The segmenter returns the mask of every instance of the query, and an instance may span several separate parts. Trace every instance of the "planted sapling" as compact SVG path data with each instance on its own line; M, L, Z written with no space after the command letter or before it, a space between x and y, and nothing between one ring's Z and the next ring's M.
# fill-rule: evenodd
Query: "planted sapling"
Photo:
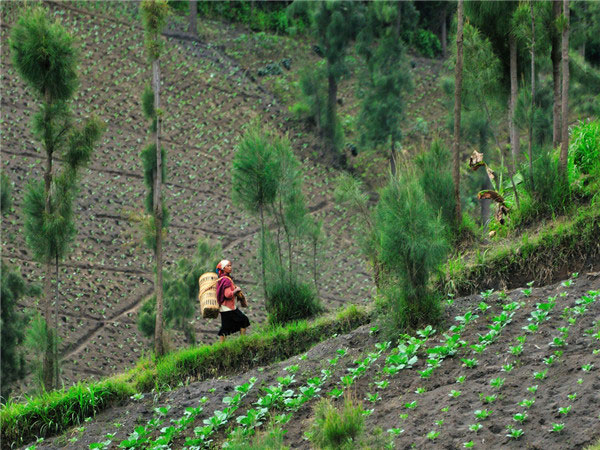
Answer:
M552 425L552 429L549 430L552 432L558 433L562 432L565 426L565 424L563 423L553 423Z

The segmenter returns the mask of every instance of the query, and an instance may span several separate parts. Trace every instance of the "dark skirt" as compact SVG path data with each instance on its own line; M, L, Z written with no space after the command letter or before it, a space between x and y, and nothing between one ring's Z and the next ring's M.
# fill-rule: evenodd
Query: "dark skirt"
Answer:
M221 321L222 325L218 333L219 336L226 336L238 332L242 328L247 328L250 324L248 317L238 309L235 310L223 312L220 313L221 317Z

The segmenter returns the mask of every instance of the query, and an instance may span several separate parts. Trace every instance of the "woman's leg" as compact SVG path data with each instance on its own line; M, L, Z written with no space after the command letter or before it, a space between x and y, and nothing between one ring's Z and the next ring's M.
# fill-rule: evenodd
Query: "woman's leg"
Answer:
M225 340L225 337L226 336L222 335L220 337L220 341L222 344Z
M246 328L241 328L240 331L241 335L245 335L246 331Z

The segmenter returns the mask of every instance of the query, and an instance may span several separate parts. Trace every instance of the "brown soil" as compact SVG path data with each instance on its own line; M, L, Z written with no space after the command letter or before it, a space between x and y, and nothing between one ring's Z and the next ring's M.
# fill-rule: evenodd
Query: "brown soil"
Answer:
M600 377L600 341L591 334L600 332L600 299L588 305L569 328L562 356L550 366L543 361L558 349L547 344L560 334L558 327L570 326L563 315L565 307L572 308L587 292L600 290L600 273L581 274L569 287L559 284L534 289L528 298L520 288L509 292L505 300L494 294L485 302L492 307L483 314L477 306L482 299L479 295L460 298L445 309L445 324L438 327L441 332L456 324L455 317L469 310L480 315L466 327L460 337L469 344L478 343L478 336L486 333L493 317L501 313L503 306L516 301L522 303L498 339L478 356L466 345L453 357L446 358L428 380L420 378L418 372L426 367L424 351L420 351L417 364L392 376L384 375L385 353L355 384L352 391L358 399L363 399L363 407L374 411L366 419L366 430L400 428L405 430L394 442L396 448L463 448L463 443L473 440L475 448L526 448L553 449L582 448L600 438ZM233 387L256 376L257 383L234 416L242 415L258 397L261 387L277 384L277 377L286 375L285 367L298 364L295 389L311 377L318 376L322 368L331 368L328 360L336 356L336 350L346 348L349 352L340 359L332 375L322 387L322 396L339 384L340 376L347 374L347 368L357 366L352 362L374 351L380 338L370 332L371 324L317 345L303 355L232 377L192 383L172 391L160 394L146 393L143 399L104 411L91 421L43 444L37 448L87 448L90 443L105 440L106 433L116 433L109 448L114 448L131 433L136 425L145 424L152 418L154 407L172 405L166 420L181 418L187 406L197 406L204 395L209 398L202 415L187 428L186 436L193 436L192 430L217 409L224 409L221 399L232 391ZM312 421L314 400L300 407L286 425L285 445L295 448L311 448L310 443L303 438ZM545 303L550 296L556 296L556 305L550 313L550 319L542 323L536 333L526 333L522 328L530 323L528 319L538 303ZM477 422L474 410L491 409L491 417L480 422L482 427L478 432L470 431L469 426ZM524 334L526 338L521 356L513 356L508 348L517 344L517 337ZM523 430L523 436L517 440L507 437L507 424ZM513 420L513 414L527 411L528 419L522 426ZM466 369L460 358L478 358L477 367ZM498 393L498 399L491 404L484 404L479 396ZM381 400L371 404L366 398L366 393L380 392ZM373 382L386 379L390 382L386 389L377 390ZM498 389L490 385L490 381L498 377L504 378L504 385ZM562 433L550 433L553 423L565 423ZM528 409L518 405L521 400L535 398L535 403ZM436 346L441 336L438 331L425 347ZM547 369L547 378L536 380L532 374ZM558 410L569 405L573 407L567 416L562 416ZM182 448L185 436L174 441L172 448ZM434 442L425 436L431 431L440 431ZM515 364L510 372L502 371L502 364ZM215 446L226 437L222 431L215 438ZM409 410L403 405L416 400L417 407ZM448 396L451 390L461 391L459 398ZM590 372L581 370L585 364L594 364ZM538 384L537 392L533 394L526 389ZM458 376L465 376L464 383L457 383ZM425 393L416 394L418 387L425 388Z

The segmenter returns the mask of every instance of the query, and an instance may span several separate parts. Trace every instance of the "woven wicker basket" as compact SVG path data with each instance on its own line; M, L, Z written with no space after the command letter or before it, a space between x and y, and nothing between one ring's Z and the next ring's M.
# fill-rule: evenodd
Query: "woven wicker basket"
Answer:
M198 297L200 302L201 312L203 318L214 318L218 317L219 309L216 292L216 286L218 278L217 274L213 272L206 272L199 279L199 293Z

